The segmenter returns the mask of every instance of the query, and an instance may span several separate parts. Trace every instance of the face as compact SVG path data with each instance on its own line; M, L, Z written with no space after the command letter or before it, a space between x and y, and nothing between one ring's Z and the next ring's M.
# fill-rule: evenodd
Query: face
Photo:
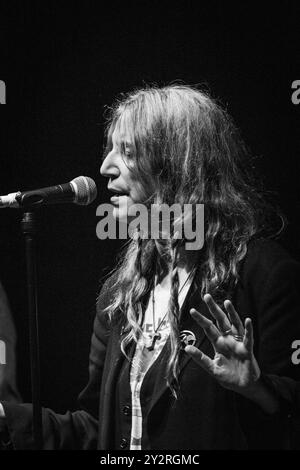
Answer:
M129 135L126 132L122 133L116 128L112 135L112 149L108 154L102 164L100 170L101 175L109 178L108 189L113 192L110 202L114 206L113 213L114 218L124 222L130 223L128 215L129 207L134 204L141 203L145 200L145 195L141 183L138 181L130 168L133 164L132 145Z

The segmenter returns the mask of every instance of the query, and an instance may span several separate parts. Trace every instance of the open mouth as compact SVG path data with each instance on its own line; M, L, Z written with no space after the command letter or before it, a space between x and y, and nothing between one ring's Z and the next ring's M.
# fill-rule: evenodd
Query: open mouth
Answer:
M109 191L113 193L113 197L112 195L111 199L118 198L124 196L128 196L128 193L124 192L123 191L108 187Z
M124 192L114 191L112 190L113 194L114 193L111 197L110 200L112 203L116 203L119 204L120 198L127 197L128 195L129 194Z
M114 193L112 197L111 195L111 199L120 198L118 197L128 196L128 193Z

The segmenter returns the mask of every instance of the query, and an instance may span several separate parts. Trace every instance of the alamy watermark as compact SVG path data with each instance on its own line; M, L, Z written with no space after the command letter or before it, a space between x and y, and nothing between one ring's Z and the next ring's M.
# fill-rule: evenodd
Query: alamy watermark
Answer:
M102 240L107 239L120 239L135 238L138 230L140 232L142 239L171 239L169 238L185 239L185 248L188 250L198 250L202 248L204 243L204 204L174 204L170 206L166 204L152 204L150 208L142 204L134 204L128 207L125 202L121 204L124 211L124 216L120 220L113 215L118 208L112 204L107 203L99 205L96 212L97 216L103 217L98 223L96 229L97 237Z
M5 365L6 363L6 345L4 341L0 340L0 365Z
M294 365L299 365L300 363L300 340L294 340L291 346L293 350L294 348L295 350L291 356L291 360Z
M300 80L294 80L292 83L291 88L296 91L294 91L291 96L291 100L294 105L299 105L300 103Z
M4 81L0 80L0 104L6 104L6 85Z

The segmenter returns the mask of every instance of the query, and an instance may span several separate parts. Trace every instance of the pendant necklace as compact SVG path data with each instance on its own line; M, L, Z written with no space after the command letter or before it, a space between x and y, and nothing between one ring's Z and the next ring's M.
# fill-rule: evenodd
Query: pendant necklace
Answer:
M155 345L156 341L161 339L161 335L159 332L159 330L166 317L168 313L168 308L167 311L155 329L155 301L154 292L155 288L157 285L157 273L155 276L155 283L154 287L152 291L152 308L153 326L154 330L153 334L149 335L149 339L152 343L148 346L145 347L150 351L154 350ZM185 281L181 287L178 293L178 297L190 278L193 273L194 273L195 269L195 267L194 267L187 276Z

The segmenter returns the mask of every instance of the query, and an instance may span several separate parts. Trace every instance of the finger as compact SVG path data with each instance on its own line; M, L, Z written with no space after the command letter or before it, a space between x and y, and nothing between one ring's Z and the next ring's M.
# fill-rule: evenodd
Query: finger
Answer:
M235 334L236 333L240 335L244 335L244 327L242 322L240 318L231 301L229 300L225 300L224 302L224 306L231 322L235 328L236 330Z
M252 322L250 318L246 318L245 323L245 324L244 345L248 352L253 353L254 338L253 333L253 327Z
M213 317L217 320L218 326L221 332L227 331L227 330L231 328L231 326L230 322L227 317L227 316L223 311L216 303L210 294L205 294L204 296L204 300L209 309L209 310Z
M211 375L213 374L213 367L214 363L213 362L208 356L203 353L197 348L193 346L190 345L185 347L185 352L191 356L194 361L198 364Z
M220 336L220 333L217 328L212 321L208 319L195 309L193 308L189 311L192 316L203 329L206 335L213 345L214 345L217 340Z

